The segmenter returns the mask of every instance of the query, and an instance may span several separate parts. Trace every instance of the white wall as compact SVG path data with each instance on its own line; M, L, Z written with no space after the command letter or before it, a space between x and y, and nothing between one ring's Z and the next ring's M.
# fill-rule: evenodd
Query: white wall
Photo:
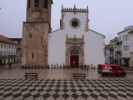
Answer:
M85 46L84 50L85 54L85 64L89 65L91 64L98 65L96 64L101 64L105 63L104 50L104 37L92 31L87 32L89 33L84 33L85 35ZM64 30L58 30L60 31L55 31L57 32L50 33L49 38L49 42L48 59L48 63L51 64L65 64L65 46L66 34Z
M85 64L89 65L92 64L96 65L99 64L104 64L105 63L104 48L105 44L104 37L98 34L97 34L94 32L90 30L87 34L86 32L85 39Z
M48 49L48 63L51 64L65 64L65 45L66 35L62 32L64 31L59 30L59 31L54 32L49 35L49 41L48 45L49 43L48 47L49 51Z
M122 57L130 57L130 52L133 52L133 34L128 34L128 31L125 31L119 34L118 35L119 39L121 36L122 46L122 50L121 48L122 53ZM124 49L124 46L127 46L125 45L129 46L129 49L127 50ZM127 40L126 41L123 37L126 35L127 36Z

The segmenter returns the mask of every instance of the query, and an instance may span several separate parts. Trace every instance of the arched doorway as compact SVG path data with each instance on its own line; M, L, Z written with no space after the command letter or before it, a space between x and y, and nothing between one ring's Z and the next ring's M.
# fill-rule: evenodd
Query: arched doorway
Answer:
M66 40L66 65L70 66L74 67L72 66L77 67L84 64L84 37L80 38L72 37L68 37L67 35Z

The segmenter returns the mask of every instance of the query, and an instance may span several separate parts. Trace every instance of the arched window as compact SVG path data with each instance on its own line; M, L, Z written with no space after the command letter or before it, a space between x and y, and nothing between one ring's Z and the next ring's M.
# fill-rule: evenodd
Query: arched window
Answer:
M48 6L48 0L44 0L44 8L46 8L47 10Z
M39 1L41 0L34 0L34 7L39 7Z

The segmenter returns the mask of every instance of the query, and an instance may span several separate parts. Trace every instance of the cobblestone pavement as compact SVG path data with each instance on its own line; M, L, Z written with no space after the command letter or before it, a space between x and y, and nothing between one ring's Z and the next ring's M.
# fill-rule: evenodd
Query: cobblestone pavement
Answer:
M17 69L11 69L9 70L5 69L1 69L0 72L0 100L133 100L133 72L131 71L128 72L126 77L122 78L118 77L117 78L107 77L101 77L97 72L97 70L92 69L92 70L72 69L53 69L33 70L24 70L16 68ZM24 77L24 73L27 72L35 72L39 74L39 80L25 80ZM87 77L86 79L82 80L73 80L72 78L72 74L74 73L85 73Z
M0 100L133 100L133 80L123 79L111 79L93 80L43 80L31 81L19 79L20 80L6 79L1 79L0 82Z

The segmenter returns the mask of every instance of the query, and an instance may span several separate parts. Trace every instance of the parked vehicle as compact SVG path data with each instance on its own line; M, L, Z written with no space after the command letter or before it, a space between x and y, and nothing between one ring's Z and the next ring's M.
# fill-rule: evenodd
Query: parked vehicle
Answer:
M125 77L126 75L126 73L123 68L119 65L110 65L112 71L112 75L115 76L121 76Z
M105 75L110 75L111 73L111 68L109 64L99 64L98 67L98 72L104 76Z
M120 65L110 64L99 64L98 67L98 72L103 76L122 76L122 77L126 76L126 72L124 70Z

